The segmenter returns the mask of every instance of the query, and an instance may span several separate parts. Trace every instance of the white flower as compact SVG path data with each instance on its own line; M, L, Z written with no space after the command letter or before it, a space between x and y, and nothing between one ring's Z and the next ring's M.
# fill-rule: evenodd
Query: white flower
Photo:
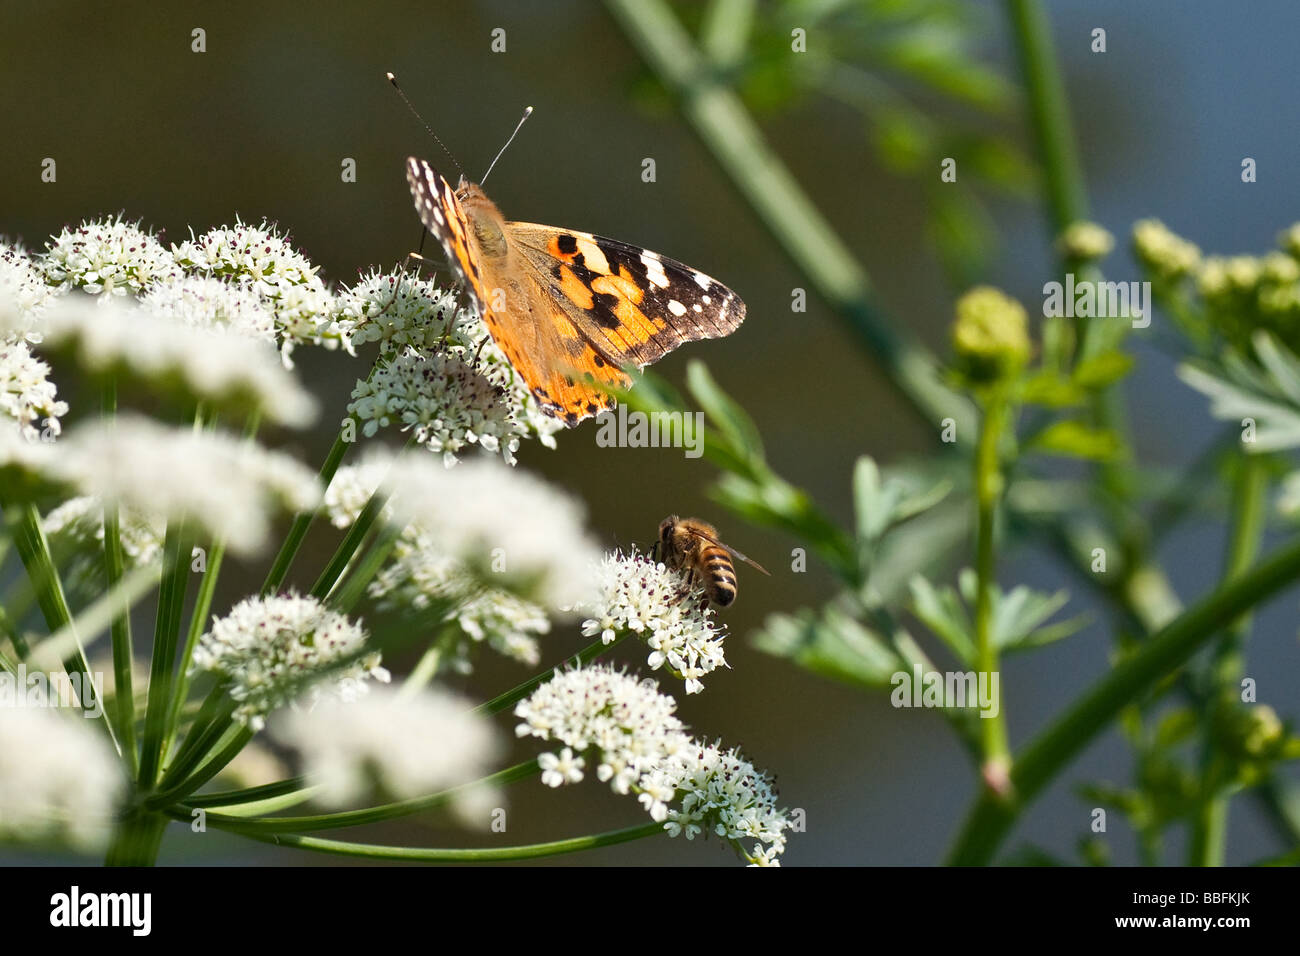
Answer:
M508 399L505 374L498 366L472 364L462 351L448 350L425 354L408 349L376 368L368 380L358 380L347 410L363 423L363 434L372 436L382 427L396 424L432 452L442 454L444 465L455 465L466 446L476 444L513 464L520 437L527 434Z
M356 284L339 295L340 324L346 327L354 345L378 341L382 354L396 354L409 347L421 350L434 350L446 344L462 346L475 345L463 332L474 313L459 309L457 294L441 290L432 283L409 271L389 275L373 269Z
M142 298L142 305L150 311L192 327L226 331L239 336L260 340L272 345L276 343L276 323L274 313L250 284L238 285L215 278L195 275L160 283L152 287Z
M273 510L278 507L293 513L312 509L319 503L320 491L315 474L287 456L264 449L250 441L219 433L168 427L146 419L124 415L113 421L80 425L57 445L57 454L47 461L46 474L84 494L111 501L140 514L167 521L183 519L196 525L211 537L223 539L233 553L244 555L259 551L266 542Z
M57 399L56 385L48 379L50 367L33 356L28 342L12 334L7 337L3 333L18 331L3 328L4 316L0 316L0 423L6 418L16 422L23 436L32 441L57 437L61 431L60 417L68 412L68 403Z
M734 748L723 752L716 744L696 744L673 763L669 773L679 797L679 806L667 809L666 828L673 835L709 830L726 839L754 865L778 865L786 844L786 832L791 826L787 811L777 807L777 795L770 775L758 770Z
M391 466L391 456L384 454L371 454L361 464L341 466L336 472L324 496L323 505L332 525L340 529L348 528L357 520L365 506L383 481Z
M435 601L448 603L442 621L455 621L465 639L453 641L444 651L444 665L463 673L471 672L474 646L485 643L505 656L533 666L541 660L537 637L550 631L550 621L544 608L504 589L484 586L462 563L439 547L435 537L413 522L404 528L389 560L367 588L381 609L425 610ZM325 495L325 511L336 528L346 528L353 524L391 468L391 456L373 453L359 465L340 467ZM391 520L391 509L385 509L385 520Z
M392 504L398 525L416 524L436 542L441 553L457 560L487 586L504 588L551 609L570 607L590 594L590 567L600 553L584 529L585 512L580 502L528 474L485 459L468 461L448 471L417 452L395 457L384 484L393 492Z
M778 808L772 778L758 770L735 749L723 751L719 746L691 739L675 713L675 701L658 692L654 684L601 665L559 673L515 707L517 736L556 741L566 746L559 757L547 752L539 757L544 784L554 787L581 779L582 754L593 754L598 762L596 776L618 793L635 793L644 810L672 836L712 833L727 840L750 864L777 865L786 843L786 831L792 826L787 811Z
M341 344L350 350L345 331L335 319L337 304L318 276L316 267L270 224L251 225L238 220L233 227L220 227L172 247L176 262L196 275L215 277L251 287L274 313L286 363L295 344L308 343L336 347Z
M575 757L571 748L565 747L559 756L548 752L540 755L537 761L542 771L542 784L556 789L563 784L580 782L583 778L584 758Z
M48 282L62 288L79 288L87 293L116 295L139 294L155 282L180 274L176 261L153 235L142 230L137 223L126 223L119 216L110 219L88 220L75 229L66 228L49 242L41 263Z
M272 720L271 730L278 740L300 751L310 783L322 786L321 801L337 806L352 805L369 794L374 782L382 793L401 800L468 784L486 774L502 750L490 720L474 712L470 703L452 693L434 688L408 698L389 688L375 687L366 696L351 702L325 699L309 711L297 709L280 713Z
M68 500L49 512L42 520L43 531L52 539L64 538L71 544L83 545L93 544L94 561L102 566L102 550L104 539L104 503L87 495ZM129 568L153 563L161 559L165 530L164 522L133 510L121 509L119 513L119 534L125 566Z
M344 615L330 609L313 597L292 595L248 598L236 605L225 618L216 619L195 650L191 672L210 672L230 682L230 696L240 703L234 713L237 719L256 730L263 728L266 715L289 702L316 702L325 691L349 702L365 692L368 677L387 683L390 675L380 664L379 652L363 654L355 660L326 672L331 666L364 649L367 638L365 630Z
M410 273L386 274L372 272L341 296L341 325L354 343L377 341L386 364L367 382L358 382L350 409L365 422L367 436L394 423L414 434L418 441L453 464L461 447L477 443L512 463L520 440L535 437L546 447L555 448L555 434L565 426L544 413L472 309L458 308L459 298Z
M19 335L33 342L39 341L39 334L32 332L31 327L45 306L53 299L55 294L47 284L39 268L23 249L0 242L0 323L17 331Z
M619 793L627 793L645 777L661 768L666 754L679 751L687 742L683 723L675 716L676 702L658 692L652 681L641 682L629 675L602 665L560 672L515 707L515 715L523 721L516 728L516 735L558 741L580 754L594 747L599 753L597 777Z
M46 348L68 350L82 368L95 375L112 375L146 384L153 395L160 393L202 401L230 411L260 411L274 421L289 425L307 425L314 416L314 399L276 359L274 350L255 340L185 323L147 309L124 306L112 301L97 302L85 296L72 294L46 309L39 322Z
M651 650L647 663L653 669L665 668L685 683L686 694L697 693L703 689L701 678L726 664L723 643L727 631L714 621L713 608L705 603L703 590L690 584L684 572L671 569L634 549L626 555L618 551L606 555L598 569L598 598L580 604L574 609L593 615L582 623L584 636L600 635L605 643L611 643L620 632L636 633Z
M110 835L115 813L125 792L125 782L115 754L100 728L82 716L71 717L47 707L13 707L0 700L0 840L36 843L50 841L66 842L86 851L102 848Z

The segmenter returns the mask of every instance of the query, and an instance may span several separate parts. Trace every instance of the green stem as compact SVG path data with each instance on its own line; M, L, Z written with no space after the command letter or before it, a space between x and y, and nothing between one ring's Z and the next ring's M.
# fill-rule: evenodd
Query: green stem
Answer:
M279 591L316 515L316 510L296 514L260 592L263 597L269 596ZM351 443L345 439L350 423L353 434L358 426L354 418L345 420L318 474L322 488L328 488Z
M1000 683L994 686L993 681L999 677L999 658L992 627L992 597L996 582L995 539L997 508L1003 485L999 459L999 447L1003 425L1008 411L1001 388L995 385L988 398L981 422L975 458L975 485L977 509L977 552L976 556L977 588L974 618L977 672L990 687L999 686L998 698L994 701L993 716L982 713L979 721L984 781L996 794L1006 797L1011 761Z
M468 863L514 861L546 857L609 846L663 834L663 824L653 822L604 833L545 843L507 847L475 849L450 849L384 846L293 835L249 835L253 840L336 855L383 860Z
M108 848L105 861L105 866L150 866L155 864L163 833L169 819L163 814L136 807L128 811L120 821Z
M117 731L129 772L133 777L138 771L139 757L136 744L133 677L132 670L134 656L129 604L122 603L110 626L114 674L114 695ZM107 589L111 592L124 575L124 557L122 548L119 508L115 502L105 502L103 516L105 569ZM102 398L103 415L110 420L115 419L117 400L115 383L111 382L104 386Z
M191 556L181 521L170 521L167 527L164 542L163 575L159 590L141 759L138 780L141 789L146 790L153 786L165 755L163 751L167 719L171 711L177 649Z
M350 613L363 596L367 587L380 570L396 545L401 535L401 528L387 526L379 534L375 542L343 580L339 582L330 597L329 603L342 613Z
M74 646L63 659L63 667L67 675L79 683L78 704L86 713L100 709L94 685L76 627L70 612L58 571L54 563L41 523L40 515L35 506L29 503L17 506L17 517L10 529L13 542L37 597L38 603L50 634L62 632L72 635ZM112 726L105 713L105 725L112 737ZM16 648L22 653L21 647L16 643Z
M1030 743L1015 762L1011 776L1017 799L1011 804L993 798L987 792L978 799L962 829L948 858L955 865L987 865L1017 818L1049 782L1129 704L1135 701L1158 681L1183 666L1200 647L1245 612L1295 581L1300 574L1300 538L1296 538L1240 577L1224 585L1139 646L1135 652L1092 687L1043 733Z
M364 542L387 502L389 495L377 490L368 501L351 527L328 564L322 572L311 590L311 595L321 600L326 599L339 579L345 572L353 558Z
M215 541L200 583L176 677L176 689L171 699L171 707L167 719L164 739L161 752L165 760L175 740L182 709L187 699L192 681L190 671L194 653L200 639L205 630L224 556L224 542Z
M1209 665L1206 683L1208 693L1202 711L1201 799L1192 821L1188 863L1194 866L1222 866L1224 862L1230 796L1221 791L1219 779L1222 757L1216 744L1215 725L1235 696L1236 683L1243 667L1242 645L1250 627L1250 615L1242 615L1226 629L1217 644ZM1234 580L1246 572L1257 554L1266 521L1266 496L1268 484L1268 462L1260 457L1246 454L1239 457L1234 498L1234 517L1223 577L1225 582Z
M392 820L445 806L461 795L481 786L498 786L537 776L540 770L539 761L535 758L483 778L453 789L377 806L348 811L292 817L286 816L236 816L232 814L209 813L207 818L212 825L249 835L260 834L300 832L343 828ZM192 805L200 805L199 801L193 801Z

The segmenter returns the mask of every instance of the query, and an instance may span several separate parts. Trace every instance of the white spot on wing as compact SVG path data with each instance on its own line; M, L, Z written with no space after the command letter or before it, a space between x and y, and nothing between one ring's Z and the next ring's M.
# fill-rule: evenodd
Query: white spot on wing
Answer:
M600 275L610 274L611 270L607 259L591 236L573 233L576 239L578 252L583 255L585 266L591 271Z
M694 279L697 285L702 289L707 291L711 287L712 280L707 276L702 273L696 272L694 274Z
M643 252L640 257L642 263L646 269L648 282L660 288L666 288L670 285L661 260L654 252Z
M683 315L687 311L685 306L675 299L669 301L667 307L668 309L674 316L679 317Z

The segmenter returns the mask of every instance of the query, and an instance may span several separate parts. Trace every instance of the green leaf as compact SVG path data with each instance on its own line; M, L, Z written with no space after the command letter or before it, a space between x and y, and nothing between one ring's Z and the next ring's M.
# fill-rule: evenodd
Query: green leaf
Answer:
M912 613L928 627L954 654L963 664L971 664L975 659L975 643L971 622L955 592L950 588L936 589L923 575L916 575L910 583L912 598Z
M1027 446L1034 451L1100 461L1107 461L1117 459L1122 451L1122 444L1113 431L1095 428L1075 420L1066 420L1052 424L1035 436Z
M1087 391L1077 383L1053 371L1044 371L1035 374L1026 379L1021 386L1021 399L1025 402L1051 408L1061 408L1081 405L1088 397Z
M1077 364L1072 375L1074 382L1086 389L1099 390L1109 386L1125 377L1134 368L1134 359L1130 354L1117 350L1113 350L1089 357Z
M832 605L820 614L805 608L793 616L782 614L769 616L763 627L753 638L754 646L766 653L787 658L807 670L851 684L876 689L889 687L894 674L906 668L900 658L879 634Z
M1006 593L994 584L991 590L991 631L994 644L1004 651L1024 650L1054 642L1077 632L1087 621L1082 617L1046 624L1068 601L1068 594L1064 590L1049 594L1018 586ZM975 657L975 639L971 616L966 609L974 606L978 584L977 574L967 567L959 573L957 590L950 587L936 588L921 575L911 581L913 613L966 664L973 664Z
M700 407L714 424L725 440L731 443L736 451L753 460L763 460L764 453L760 435L754 423L741 406L722 390L712 377L704 363L698 360L693 360L688 364L687 381L688 388Z
M1211 399L1211 416L1240 425L1246 418L1255 422L1254 441L1242 443L1245 451L1257 453L1300 447L1300 360L1267 332L1258 331L1252 339L1259 364L1246 360L1233 351L1224 354L1213 368L1206 364L1182 364L1177 374L1187 384Z

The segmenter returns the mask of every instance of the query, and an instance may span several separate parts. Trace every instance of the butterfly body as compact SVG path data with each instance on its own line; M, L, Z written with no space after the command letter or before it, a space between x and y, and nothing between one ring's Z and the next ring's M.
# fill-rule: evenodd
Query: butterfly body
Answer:
M462 180L455 189L425 161L412 157L407 160L407 176L420 220L440 244L495 341L546 413L571 425L614 405L604 387L625 388L631 383L623 368L648 366L685 342L728 335L744 321L744 303L727 287L689 267L644 249L582 232L537 224L508 221L478 185Z

